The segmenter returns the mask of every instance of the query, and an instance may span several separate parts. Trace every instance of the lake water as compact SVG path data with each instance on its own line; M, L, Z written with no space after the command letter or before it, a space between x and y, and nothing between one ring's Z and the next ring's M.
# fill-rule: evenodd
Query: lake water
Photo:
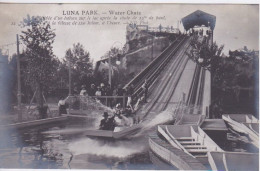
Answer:
M158 169L151 161L149 155L149 151L147 135L129 139L113 141L109 140L89 138L81 135L65 135L61 132L72 132L79 129L92 128L97 124L95 119L71 119L63 124L54 124L20 130L6 130L0 132L0 168L17 168L52 169L113 169L142 169L146 170L151 169ZM46 131L52 132L52 134L46 133Z
M13 129L5 130L0 130L0 168L22 168L45 169L110 169L147 170L164 169L161 167L159 168L152 163L149 153L148 136L149 132L156 130L154 126L171 120L171 116L166 112L162 112L145 124L143 128L138 134L138 136L120 140L113 140L91 138L74 133L79 130L86 129L97 129L101 117L84 119L80 118L70 119L66 122L41 126L18 130ZM221 148L227 151L254 152L260 152L250 145L238 141L235 135L229 132L228 135L232 140L224 140L219 144ZM220 140L220 136L216 137L212 136L212 139ZM167 169L175 169L172 167L164 167ZM71 133L68 135L63 133Z

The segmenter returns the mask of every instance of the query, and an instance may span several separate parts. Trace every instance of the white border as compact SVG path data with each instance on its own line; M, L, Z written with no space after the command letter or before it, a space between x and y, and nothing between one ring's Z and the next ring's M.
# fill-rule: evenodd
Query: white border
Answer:
M0 3L169 3L194 4L258 4L260 3L259 0L0 0Z

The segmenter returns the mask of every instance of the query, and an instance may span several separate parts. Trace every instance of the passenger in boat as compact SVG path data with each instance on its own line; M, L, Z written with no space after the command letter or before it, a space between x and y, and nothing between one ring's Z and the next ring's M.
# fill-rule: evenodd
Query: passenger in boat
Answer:
M127 105L125 109L125 113L127 117L132 115L134 112L134 110L132 106L128 105Z
M121 116L120 115L122 114L122 110L121 105L122 104L118 103L115 108L115 115Z
M100 124L99 129L102 130L108 130L109 128L109 126L108 121L109 121L108 117L108 113L106 112L104 112L103 117L104 117L100 122Z
M114 130L116 126L115 116L117 115L115 115L113 116L109 118L108 117L107 127L108 129L107 130L115 131Z

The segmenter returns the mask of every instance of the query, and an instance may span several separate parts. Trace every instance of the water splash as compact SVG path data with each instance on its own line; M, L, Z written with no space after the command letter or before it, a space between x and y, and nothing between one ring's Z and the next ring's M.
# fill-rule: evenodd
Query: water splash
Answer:
M172 111L168 110L164 111L163 111L154 117L153 119L145 121L143 124L144 124L143 128L145 129L149 129L157 125L166 123L167 122L172 121L174 118L174 113Z
M145 120L145 121L141 123L142 125L142 129L141 127L140 133L139 131L136 135L132 136L132 138L141 136L146 134L147 131L152 130L150 129L156 126L161 124L165 124L166 123L174 120L174 112L171 110L166 110L164 111L163 111L157 115L152 119Z
M81 106L83 109L86 108L93 110L100 110L105 111L111 114L115 111L111 108L101 103L100 100L87 96L81 96L83 97L79 96L81 97L75 97L80 101L81 105Z
M131 155L142 152L146 149L145 144L138 141L113 141L113 142L98 140L86 138L84 139L78 140L69 144L68 147L70 151L73 155L87 154L101 156L108 157L125 158Z
M100 123L100 121L103 117L102 118L103 112L107 112L111 117L115 112L115 110L101 103L100 100L87 96L82 96L84 97L77 97L80 101L81 105L81 109L82 107L83 111L86 110L87 114L88 117L96 119L93 122L93 124L94 128L98 128Z

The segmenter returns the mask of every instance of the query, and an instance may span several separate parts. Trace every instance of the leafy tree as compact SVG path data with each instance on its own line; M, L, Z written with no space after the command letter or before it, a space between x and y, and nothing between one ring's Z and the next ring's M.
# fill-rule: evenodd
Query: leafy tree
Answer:
M222 57L214 58L214 62L212 65L212 71L211 69L212 77L212 104L216 104L214 105L217 106L215 114L216 116L220 117L219 113L220 114L225 113L239 113L237 112L251 113L257 115L258 113L257 105L255 101L257 99L258 89L257 85L258 61L258 55L253 52L246 52L235 50L237 51L230 52L230 57ZM218 113L218 110L223 111Z
M43 98L43 92L47 92L53 84L54 77L56 73L58 62L57 58L53 55L52 45L55 39L55 32L51 28L50 24L46 21L45 21L43 17L35 16L30 17L28 14L26 19L25 17L21 23L21 27L25 30L22 31L22 35L20 37L22 41L26 46L24 53L26 57L26 74L25 79L27 84L31 85L32 89L37 90L37 101L39 106L40 115L43 108L44 103Z
M109 57L110 56L112 58L118 57L116 56L121 53L121 51L119 47L111 47L109 51L106 52L104 56L101 57L101 59L105 59Z
M87 85L89 86L93 81L93 65L91 59L90 61L90 56L89 52L85 50L83 45L79 43L75 44L73 44L73 48L71 49L70 47L67 51L66 49L65 57L64 61L63 61L68 71L69 66L69 62L70 60L70 64L72 76L72 82L78 89L80 85Z

